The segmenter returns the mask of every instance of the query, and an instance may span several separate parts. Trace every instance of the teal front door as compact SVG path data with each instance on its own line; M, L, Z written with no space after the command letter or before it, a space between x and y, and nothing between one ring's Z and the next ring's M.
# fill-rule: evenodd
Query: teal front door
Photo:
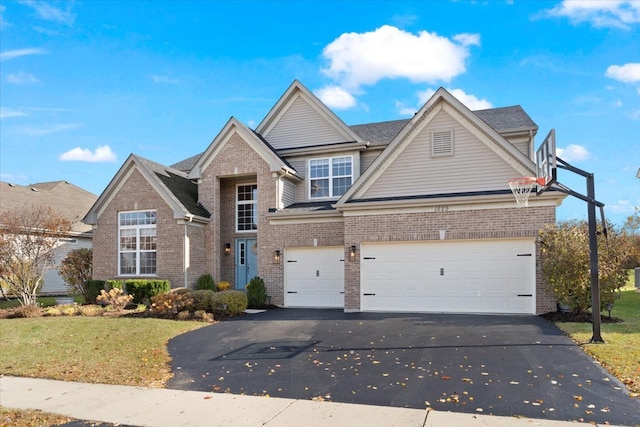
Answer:
M257 265L257 238L237 238L235 245L236 262L235 281L235 289L244 290L245 286L252 278L258 274Z

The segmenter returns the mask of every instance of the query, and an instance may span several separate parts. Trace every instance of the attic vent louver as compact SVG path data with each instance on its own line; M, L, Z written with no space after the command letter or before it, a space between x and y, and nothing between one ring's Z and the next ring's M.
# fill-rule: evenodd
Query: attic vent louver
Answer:
M432 132L432 153L431 153L433 157L444 156L448 156L453 155L453 130L447 130L443 131L436 131Z

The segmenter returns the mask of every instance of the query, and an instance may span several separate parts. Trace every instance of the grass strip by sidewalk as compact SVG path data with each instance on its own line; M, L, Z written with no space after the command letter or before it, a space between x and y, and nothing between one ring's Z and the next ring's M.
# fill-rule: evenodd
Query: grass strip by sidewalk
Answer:
M182 333L208 325L207 323L168 320L149 318L118 318L73 316L69 317L48 317L0 320L2 339L0 346L0 373L8 375L97 383L158 387L163 387L170 377L169 356L166 345L169 339Z
M589 344L592 334L592 323L579 323L559 322L555 324L575 341L580 344L583 349L602 364L602 366L628 386L632 396L640 397L640 294L631 287L627 287L621 293L621 297L615 302L611 315L625 321L621 323L601 323L601 334L606 344ZM603 312L602 316L608 316L608 312Z

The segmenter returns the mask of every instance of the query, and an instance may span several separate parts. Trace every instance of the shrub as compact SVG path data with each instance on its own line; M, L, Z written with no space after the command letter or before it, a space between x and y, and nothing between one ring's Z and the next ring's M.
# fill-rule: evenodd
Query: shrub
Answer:
M191 291L187 293L172 292L155 295L151 300L151 309L152 313L162 316L170 316L182 311L190 309L193 305L193 300Z
M170 290L169 292L171 293L182 294L187 294L193 292L191 289L184 287L178 287L180 288L175 288Z
M248 302L246 294L240 291L232 290L223 291L214 293L212 300L212 306L214 313L219 313L223 315L228 315L232 316L241 314L246 310Z
M212 303L215 292L212 290L201 289L203 290L197 290L192 292L191 295L193 302L192 307L193 311L200 310L209 312L213 311L213 305Z
M198 290L210 290L215 291L216 289L215 284L213 278L210 274L203 274L197 279L196 288Z
M139 304L148 304L152 297L162 293L166 293L170 291L170 282L167 280L141 279L131 279L124 282L126 292L133 297L133 302Z
M191 316L191 314L188 310L184 310L177 313L177 317L176 315L177 320L189 320Z
M216 286L217 291L231 290L231 284L227 281L220 281Z
M213 314L202 310L198 310L193 313L194 319L209 322L213 322L214 319Z
M105 282L106 286L105 286L107 290L109 290L115 288L119 289L124 290L124 280L110 279L112 280L108 280Z
M112 288L109 292L101 291L101 294L97 297L97 301L111 307L116 310L121 310L125 308L128 303L132 301L133 297L130 295L124 295L122 289L118 288Z
M84 316L98 316L103 314L104 312L104 308L98 305L92 304L88 305L80 306L77 308L79 309L79 313Z
M266 287L263 279L258 276L254 276L246 287L247 291L248 306L252 308L260 308L265 306L267 296L266 293Z
M8 309L0 310L0 318L6 319L19 318L27 318L42 317L42 309L35 305L31 304L30 305L20 306Z
M85 283L86 295L84 295L87 304L95 304L97 296L100 295L100 291L105 289L105 281L101 280L87 280Z
M84 296L86 301L88 298L88 293L87 282L92 278L92 263L93 253L91 248L79 248L69 251L62 261L59 270L59 274L66 281L69 292L78 293Z

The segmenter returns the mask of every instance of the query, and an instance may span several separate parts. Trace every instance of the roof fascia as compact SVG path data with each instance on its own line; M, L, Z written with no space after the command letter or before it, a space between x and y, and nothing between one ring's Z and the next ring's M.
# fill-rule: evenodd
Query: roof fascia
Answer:
M284 157L304 155L311 154L326 153L362 151L367 149L369 147L369 143L365 142L349 142L351 143L338 144L334 144L318 146L295 148L279 150L280 155Z
M297 172L289 167L268 147L248 128L234 117L231 117L222 129L196 163L188 175L188 179L196 179L200 178L203 170L207 168L230 139L234 133L238 133L243 140L248 143L251 147L269 166L271 172L279 172L283 174L296 176Z
M344 136L347 141L363 142L363 140L354 132L331 110L300 82L296 79L279 99L269 112L257 127L255 131L262 135L266 135L277 123L287 110L289 105L296 99L296 96L300 96L325 119Z

